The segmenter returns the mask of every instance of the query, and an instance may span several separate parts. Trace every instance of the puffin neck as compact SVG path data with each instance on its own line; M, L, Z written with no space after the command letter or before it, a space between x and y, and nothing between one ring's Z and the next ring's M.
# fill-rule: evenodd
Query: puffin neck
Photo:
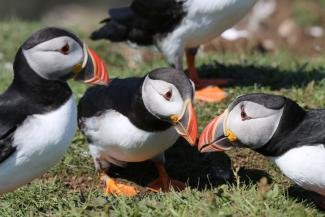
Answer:
M131 107L129 110L128 118L129 117L131 122L138 127L143 130L152 132L157 131L162 131L166 130L172 126L171 124L166 121L164 121L151 114L147 109L144 104L142 96L142 86L144 82L145 78L145 76L141 81L136 89L135 93L133 93L134 95L131 99Z
M278 127L270 141L266 144L260 148L254 150L259 153L266 156L273 157L279 156L283 154L293 147L295 139L299 139L294 135L293 136L295 130L301 123L304 119L306 115L306 111L302 109L299 105L294 102L290 100L286 99L286 101L282 116Z
M66 82L50 80L45 79L36 74L29 66L22 52L22 49L20 48L16 56L14 64L14 77L13 81L11 85L22 94L27 97L34 102L43 106L58 107L68 100L72 94L71 90Z

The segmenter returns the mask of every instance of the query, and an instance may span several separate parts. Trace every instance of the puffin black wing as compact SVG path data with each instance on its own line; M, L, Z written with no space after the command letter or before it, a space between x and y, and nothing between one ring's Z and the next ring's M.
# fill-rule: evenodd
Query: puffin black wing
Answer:
M54 109L60 105L60 103L52 99L49 99L52 103L48 106L44 106L40 101L39 96L35 95L29 96L29 93L20 91L17 83L13 83L0 97L0 163L7 159L10 155L14 153L17 148L12 145L14 132L28 117L34 114L42 114L50 111ZM57 94L60 96L59 100L67 98L62 94ZM51 85L47 85L47 89L51 89Z
M157 34L164 34L173 31L177 25L181 22L186 13L183 6L185 0L150 0L152 1L144 0L134 0L129 7L117 8L109 10L109 14L110 18L103 20L105 25L91 34L91 39L95 40L102 39L107 39L115 42L128 41L126 40L142 45L150 45L154 43L154 36Z
M126 115L130 108L135 96L137 95L142 84L143 78L129 77L131 78L120 79L116 78L111 81L108 86L100 85L95 86L88 88L86 92L79 102L78 107L78 119L83 118L87 118L95 116L100 116L104 112L108 110L113 109L121 113Z
M12 128L7 130L7 132L6 132L1 136L0 141L0 163L7 159L8 157L16 151L16 147L13 147L12 144L12 136L15 130L16 130L16 126Z
M141 89L144 79L145 78L130 77L132 78L118 79L118 78L111 80L108 86L103 86L99 85L88 88L86 92L79 102L78 107L78 121L79 127L83 132L85 126L84 122L86 118L98 117L109 110L115 110L129 119L132 123L134 125L140 129L152 132L153 131L160 131L168 129L171 125L167 121L162 121L153 115L146 109L142 99Z
M78 106L78 124L81 131L83 131L84 127L84 122L85 118L89 118L99 116L104 113L108 110L115 110L126 116L129 114L132 105L132 101L136 100L134 97L138 95L139 89L143 79L139 78L132 78L120 79L116 78L110 81L108 86L99 85L88 88L84 95L80 100Z
M12 145L13 135L18 126L26 119L27 115L24 111L29 110L23 106L18 106L21 102L24 99L14 92L9 90L0 96L0 163L7 159L9 156L15 152L16 148Z
M185 1L185 0L179 1L181 0L150 0L152 1L144 0L134 0L130 6L132 10L133 11L138 15L144 18L149 20L155 18L159 20L152 20L152 21L157 23L159 28L161 28L162 27L158 25L162 22L166 25L167 21L176 21L180 19L185 13L183 9L183 5Z

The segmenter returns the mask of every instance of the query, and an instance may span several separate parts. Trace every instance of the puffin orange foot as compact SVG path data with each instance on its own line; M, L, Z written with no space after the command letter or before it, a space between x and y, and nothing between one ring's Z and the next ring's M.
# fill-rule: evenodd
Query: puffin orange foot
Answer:
M186 186L185 183L182 182L177 180L168 178L167 182L162 182L164 181L160 178L158 178L152 182L147 186L149 190L154 191L152 192L157 192L161 190L164 192L167 192L171 190L172 189L177 190L175 191L180 191L184 190ZM167 183L169 184L166 184Z
M220 102L224 100L227 96L226 92L224 91L220 88L216 86L209 86L202 89L196 90L195 95L195 100L198 100L206 102Z
M104 193L106 196L111 195L120 196L133 197L140 193L140 191L137 187L124 183L119 182L116 180L106 175L102 175L101 179L105 184Z

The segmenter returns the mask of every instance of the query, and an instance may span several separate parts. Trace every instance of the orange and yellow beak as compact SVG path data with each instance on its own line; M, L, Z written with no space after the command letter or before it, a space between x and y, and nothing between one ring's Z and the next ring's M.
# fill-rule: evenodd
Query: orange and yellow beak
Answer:
M88 48L84 45L84 56L83 63L81 64L77 64L75 67L74 65L73 72L77 75L73 78L78 81L82 80L84 82L88 84L96 84L107 85L109 81L108 73L104 62L92 49Z
M201 153L223 151L231 149L233 146L232 142L235 142L237 139L235 135L231 132L230 131L225 129L225 126L228 113L227 109L223 114L217 117L210 122L203 131L199 139L198 145L198 149Z
M193 146L196 144L198 130L197 129L197 121L194 108L193 107L191 100L187 100L181 116L174 115L170 117L171 120L177 132L184 138Z

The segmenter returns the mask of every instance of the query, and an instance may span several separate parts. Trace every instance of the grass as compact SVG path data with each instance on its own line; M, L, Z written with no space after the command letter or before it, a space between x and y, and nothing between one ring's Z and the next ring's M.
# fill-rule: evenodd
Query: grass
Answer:
M316 0L308 1L298 0L294 0L292 6L293 4L293 8L292 10L293 16L299 25L304 26L317 25L321 25L324 21L324 16L321 14L324 13L325 5L325 4L324 0Z
M187 180L191 187L182 192L161 193L153 195L146 195L131 199L127 198L104 197L98 183L98 176L95 171L83 136L78 133L62 161L41 178L13 192L0 197L0 216L181 216L325 216L310 203L291 196L292 183L280 173L278 169L263 157L248 150L233 150L227 153L232 160L232 166L227 155L221 153L204 156L199 154L181 141L171 150L167 154L167 168L171 175L183 180ZM240 94L255 92L265 92L285 95L295 100L306 109L325 107L325 59L323 55L317 58L299 57L287 51L283 50L274 54L214 53L200 57L198 64L203 75L207 76L232 77L235 82L225 88L229 96L225 102L217 104L196 103L196 108L199 121L200 132L208 121L221 112L234 97ZM11 81L10 65L20 44L34 31L43 24L18 21L1 21L0 26L0 89L4 90ZM108 64L111 77L123 77L143 74L156 67L165 66L164 62L160 59L144 64L139 68L132 70L125 67L127 61L119 54L111 51L106 42L94 43L86 40L90 47L94 47ZM81 97L87 86L71 81L72 88L77 97ZM147 166L151 170L149 165L140 164L135 166L141 173L145 173ZM87 33L78 31L76 26L76 30L82 38L87 38ZM115 172L120 174L127 173L132 169L127 169ZM202 184L198 184L196 177L200 177ZM226 178L229 182L223 183L222 178ZM271 181L267 182L262 177L266 177Z

